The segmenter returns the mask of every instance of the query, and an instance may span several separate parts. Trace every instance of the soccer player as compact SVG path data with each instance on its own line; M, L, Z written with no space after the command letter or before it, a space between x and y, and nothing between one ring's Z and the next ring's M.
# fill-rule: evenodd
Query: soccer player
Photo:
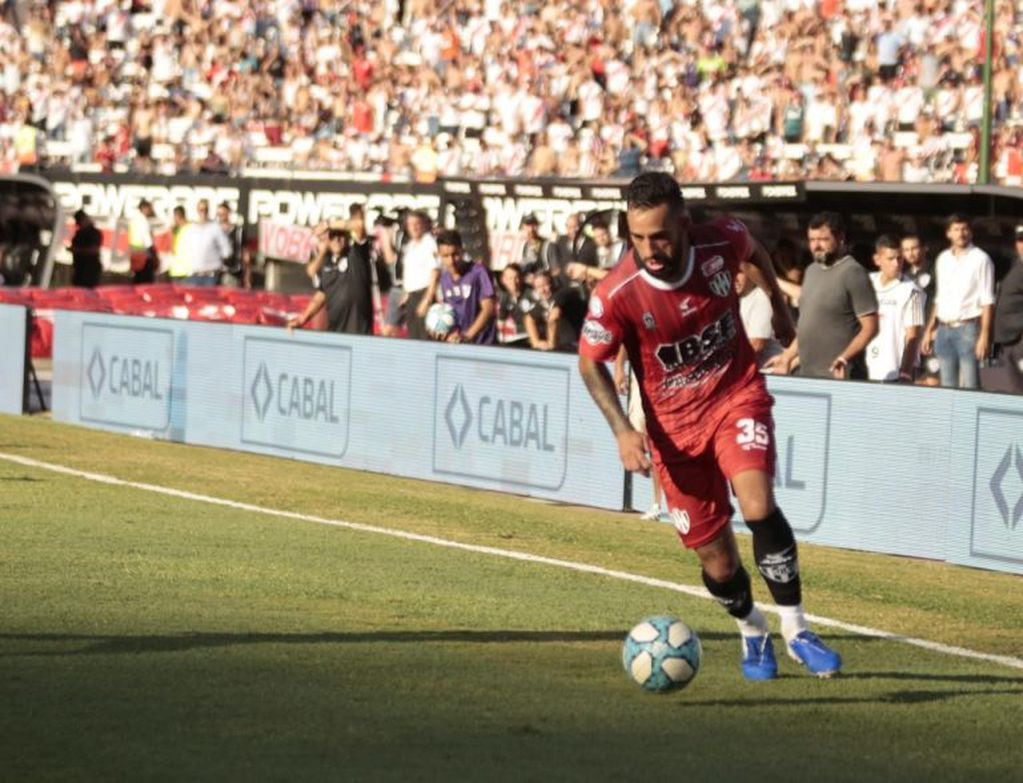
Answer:
M726 218L700 225L691 222L678 184L668 174L649 172L636 177L626 189L628 227L632 248L594 291L580 343L579 370L588 389L613 431L625 470L659 473L671 517L683 543L698 555L706 588L737 621L742 638L742 672L751 681L777 677L777 664L766 618L753 601L751 580L740 559L730 520L729 482L752 534L756 563L780 611L787 652L814 674L825 678L839 671L842 659L809 629L803 610L797 548L792 529L773 498L775 448L771 398L741 324L733 278L741 268L770 290L775 312L784 321L777 330L783 337L793 331L766 251L750 237L741 221ZM604 362L612 360L623 344L640 385L648 432L645 437L630 425Z

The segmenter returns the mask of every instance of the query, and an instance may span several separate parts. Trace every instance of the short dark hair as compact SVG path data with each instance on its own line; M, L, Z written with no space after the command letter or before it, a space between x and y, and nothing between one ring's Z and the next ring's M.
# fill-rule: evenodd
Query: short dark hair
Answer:
M338 228L330 228L327 233L328 239L344 238L347 241L349 238L349 234L346 229Z
M349 210L349 217L363 216L365 211L363 204L359 202L355 202L350 205Z
M812 216L808 224L808 230L815 230L827 227L836 238L846 236L844 221L842 217L839 213L832 211L823 211Z
M883 234L879 236L875 242L875 251L879 251L883 249L899 250L899 245L893 237L887 234Z
M463 248L463 241L461 235L457 230L450 229L446 229L439 232L436 236L435 241L438 247L442 245L451 246Z
M945 219L945 227L946 231L956 224L966 224L967 226L972 228L970 218L962 213L952 213Z
M684 207L684 199L678 182L670 175L664 172L644 172L633 179L625 190L625 198L628 208L648 209L667 204L671 207L680 209Z

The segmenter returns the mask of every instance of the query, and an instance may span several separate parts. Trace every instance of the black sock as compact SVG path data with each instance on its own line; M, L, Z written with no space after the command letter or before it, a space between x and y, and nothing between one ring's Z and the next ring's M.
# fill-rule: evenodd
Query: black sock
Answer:
M794 606L801 603L801 584L799 569L797 545L790 525L780 509L776 508L772 513L762 520L746 522L752 532L754 554L757 566L769 589L776 604L783 606Z
M718 582L712 579L705 571L701 571L703 581L707 589L711 594L726 610L729 614L738 619L746 618L753 608L751 581L748 573L741 564L735 574L725 582Z

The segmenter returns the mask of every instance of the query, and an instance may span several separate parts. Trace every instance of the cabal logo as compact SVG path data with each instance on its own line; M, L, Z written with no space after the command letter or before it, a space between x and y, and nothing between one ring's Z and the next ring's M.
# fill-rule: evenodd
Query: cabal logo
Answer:
M242 394L246 401L242 408L242 441L246 443L335 458L343 456L347 448L349 425L351 385L351 351L350 347L299 341L248 337L244 341L244 364L242 382Z
M1023 408L994 408L978 407L976 414L976 426L974 444L973 489L969 555L975 558L981 558L999 563L1023 564L1023 441L1019 438L1023 430Z
M1012 444L1007 447L990 480L989 485L994 502L1005 527L1014 531L1023 517L1023 456L1018 445ZM1011 498L1007 496L1007 492L1010 480L1015 475L1019 475L1020 483L1013 490ZM1014 503L1010 510L1010 502Z
M160 385L160 365L155 360L121 356L113 353L106 362L100 349L96 347L93 352L87 368L87 379L94 398L99 398L102 393L124 397L143 398L155 400L164 400Z
M170 423L171 401L171 385L174 374L174 333L169 330L116 324L105 322L83 322L81 328L81 374L79 382L79 415L82 420L120 427L140 428L153 431L163 430Z
M264 361L262 362L257 373L252 385L251 391L251 395L258 417L261 422L264 418L273 396L273 391L268 370Z
M87 370L87 378L94 397L99 397L106 374L105 364L98 346L94 351Z
M436 385L434 409L434 472L496 481L502 484L524 485L557 490L566 478L567 462L569 373L565 367L503 361L468 360L440 355L436 359Z
M277 372L272 376L265 361L260 363L251 387L251 397L259 420L263 422L272 403L277 416L330 423L337 423L339 419L335 411L335 381L302 374L295 374L285 371Z
M445 421L456 449L461 449L475 421L477 425L476 434L481 442L542 451L553 451L555 447L548 441L548 406L517 400L509 400L482 395L472 407L462 384L457 384L445 408Z
M445 412L445 420L453 442L456 448L460 449L464 443L472 423L472 412L462 385L458 384L447 405Z

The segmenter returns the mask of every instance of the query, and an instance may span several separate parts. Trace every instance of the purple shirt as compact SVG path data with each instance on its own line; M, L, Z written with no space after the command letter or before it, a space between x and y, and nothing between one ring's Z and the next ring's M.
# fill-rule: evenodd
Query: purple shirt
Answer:
M480 312L482 301L496 296L489 272L482 264L473 262L456 282L445 268L441 271L439 283L442 301L452 306L455 313L457 329L464 334L474 322ZM492 344L496 342L496 319L492 318L488 324L476 335L472 342L479 344Z

